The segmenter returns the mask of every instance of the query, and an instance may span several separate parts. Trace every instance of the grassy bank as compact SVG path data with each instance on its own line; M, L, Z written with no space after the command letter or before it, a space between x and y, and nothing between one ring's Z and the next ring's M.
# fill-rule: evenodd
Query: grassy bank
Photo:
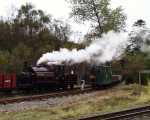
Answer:
M14 112L13 111L9 112L8 111L2 112L0 114L0 120L59 120L69 118L73 118L78 117L82 115L86 115L88 114L100 112L102 113L122 110L127 108L129 107L133 107L135 106L149 104L150 102L150 85L146 87L142 87L137 85L132 85L128 86L124 86L119 88L116 88L112 90L108 90L102 93L103 92L97 92L93 94L95 95L87 95L87 96L72 98L74 99L60 105L51 106L43 107L39 107L31 109Z

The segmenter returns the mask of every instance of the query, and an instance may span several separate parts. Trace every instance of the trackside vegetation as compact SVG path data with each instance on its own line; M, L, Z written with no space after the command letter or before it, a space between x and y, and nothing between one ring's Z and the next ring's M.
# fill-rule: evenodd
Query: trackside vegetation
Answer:
M80 117L84 115L89 115L95 113L105 113L117 111L122 110L133 107L141 106L150 104L150 85L146 86L140 86L136 84L133 84L133 85L117 87L110 90L102 91L97 92L90 95L75 96L69 97L69 100L60 105L58 105L43 107L38 106L35 108L30 108L19 111L5 111L0 113L0 120L49 120L64 120L70 118L76 118Z

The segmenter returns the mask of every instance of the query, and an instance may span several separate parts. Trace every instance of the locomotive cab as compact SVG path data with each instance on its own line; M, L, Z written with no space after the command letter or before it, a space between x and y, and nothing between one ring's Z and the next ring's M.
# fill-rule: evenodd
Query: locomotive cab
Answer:
M32 77L34 74L33 75L33 71L32 67L27 65L27 63L25 63L22 71L18 76L17 74L17 86L19 89L23 89L32 88Z

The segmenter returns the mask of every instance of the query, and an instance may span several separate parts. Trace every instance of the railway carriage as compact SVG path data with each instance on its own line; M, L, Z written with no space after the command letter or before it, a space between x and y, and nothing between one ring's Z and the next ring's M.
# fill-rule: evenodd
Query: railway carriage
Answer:
M91 69L90 76L91 74L90 78L92 82L92 86L93 84L96 88L97 87L108 85L112 83L113 82L112 79L112 71L110 66L104 66L100 65L102 66L93 66Z
M0 73L0 90L11 90L16 88L16 74L12 73L13 74L8 74Z

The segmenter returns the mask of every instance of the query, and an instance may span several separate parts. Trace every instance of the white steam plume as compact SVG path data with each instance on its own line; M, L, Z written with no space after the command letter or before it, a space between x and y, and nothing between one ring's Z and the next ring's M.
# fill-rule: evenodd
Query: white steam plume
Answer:
M125 47L127 44L127 33L115 33L112 31L107 34L104 34L102 38L94 40L89 46L84 49L76 50L78 49L69 50L65 48L60 49L60 51L55 51L41 55L43 56L38 60L37 64L43 64L41 63L52 64L60 64L66 62L64 63L69 63L73 64L74 63L89 62L93 61L97 63L101 63L112 60L115 57L119 57L124 51L125 50L121 48L125 48Z

